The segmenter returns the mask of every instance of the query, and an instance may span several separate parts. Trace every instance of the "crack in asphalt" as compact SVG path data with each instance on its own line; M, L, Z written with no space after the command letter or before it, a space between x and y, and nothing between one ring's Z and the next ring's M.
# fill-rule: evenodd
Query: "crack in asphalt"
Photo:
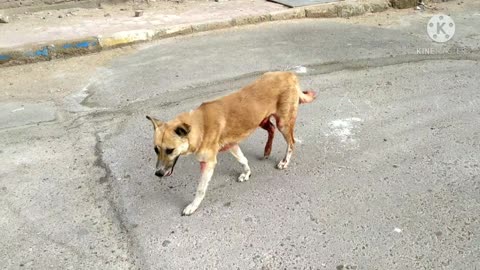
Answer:
M94 153L96 157L96 159L94 163L94 166L96 166L104 170L105 171L105 175L101 177L100 176L99 183L103 184L108 181L108 180L111 176L111 170L109 167L103 160L102 154L103 152L101 149L101 140L99 135L98 132L96 134L95 133L96 141Z
M94 148L94 154L96 159L93 165L105 171L104 175L100 177L99 182L101 184L106 184L105 189L105 196L112 214L111 220L116 223L121 232L126 238L127 250L127 254L132 265L137 266L141 254L136 237L130 230L132 226L125 217L124 212L121 208L122 203L116 200L121 200L119 196L114 196L117 192L114 184L112 180L112 172L108 164L103 159L102 142L98 130L95 133L96 142Z

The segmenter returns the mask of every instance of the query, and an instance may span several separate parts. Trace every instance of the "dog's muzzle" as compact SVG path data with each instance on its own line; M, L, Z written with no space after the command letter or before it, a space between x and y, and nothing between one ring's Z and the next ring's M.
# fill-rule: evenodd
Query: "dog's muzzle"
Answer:
M173 172L173 168L173 167L166 170L161 169L156 171L155 174L158 177L170 176Z
M155 173L156 176L158 177L162 177L166 176L166 177L170 176L173 172L173 170L178 159L178 156L177 159L176 157L172 166L166 169L158 169Z

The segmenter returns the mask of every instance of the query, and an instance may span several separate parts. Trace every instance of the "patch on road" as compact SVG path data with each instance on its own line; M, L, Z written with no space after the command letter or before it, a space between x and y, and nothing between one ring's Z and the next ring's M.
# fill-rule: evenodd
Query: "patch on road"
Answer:
M0 129L9 128L33 124L52 121L56 119L56 109L53 102L47 102L43 103L6 103L0 104Z

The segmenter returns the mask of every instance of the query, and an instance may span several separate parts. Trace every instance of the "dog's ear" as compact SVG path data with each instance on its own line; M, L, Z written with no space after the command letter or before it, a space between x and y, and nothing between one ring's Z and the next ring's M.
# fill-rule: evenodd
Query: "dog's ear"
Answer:
M178 126L175 130L175 132L178 136L183 137L189 134L190 130L190 125L183 123L182 124Z
M163 124L163 122L155 118L151 117L147 115L146 118L151 121L155 129Z

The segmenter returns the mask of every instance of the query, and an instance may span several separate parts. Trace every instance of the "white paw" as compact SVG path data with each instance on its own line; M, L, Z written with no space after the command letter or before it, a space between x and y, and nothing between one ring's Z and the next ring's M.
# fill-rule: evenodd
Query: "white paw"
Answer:
M192 203L190 204L186 207L185 208L183 211L183 215L184 215L188 216L192 214L197 210L198 206Z
M288 166L288 162L284 160L282 160L282 161L278 163L277 168L283 170L281 169L286 169Z
M249 180L249 178L251 174L251 172L245 172L247 173L242 173L238 178L238 182L243 182Z

